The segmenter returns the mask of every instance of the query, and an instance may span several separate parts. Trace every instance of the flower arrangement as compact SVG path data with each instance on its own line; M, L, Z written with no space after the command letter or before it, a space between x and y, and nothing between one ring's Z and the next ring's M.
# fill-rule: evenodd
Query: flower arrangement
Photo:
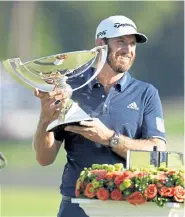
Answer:
M130 170L124 169L122 164L116 164L112 165L104 164L101 165L97 164L93 164L91 168L86 168L81 172L79 177L76 183L76 187L75 191L76 197L86 198L90 199L91 198L103 200L124 200L134 205L138 205L142 204L146 202L154 202L158 205L163 207L166 202L176 202L180 203L184 202L185 197L184 174L184 170L176 170L168 168L160 167L142 168L134 168Z

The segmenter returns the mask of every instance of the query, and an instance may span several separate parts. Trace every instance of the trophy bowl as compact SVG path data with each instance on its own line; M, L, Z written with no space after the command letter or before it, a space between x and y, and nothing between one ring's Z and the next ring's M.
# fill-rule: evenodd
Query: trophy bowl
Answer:
M92 118L84 111L70 98L73 92L83 87L93 80L96 77L103 67L106 61L107 55L107 44L102 46L98 46L90 50L77 51L52 55L40 58L23 63L20 58L14 58L3 61L3 64L7 72L9 72L17 81L21 83L27 87L36 88L44 92L49 92L57 88L65 92L65 96L67 94L68 101L61 110L58 119L49 124L46 131L54 131L58 127L64 127L65 125L78 123L83 120L91 120ZM96 69L91 77L83 84L79 86L72 89L68 82L70 79L74 79L87 71L93 64L96 64Z

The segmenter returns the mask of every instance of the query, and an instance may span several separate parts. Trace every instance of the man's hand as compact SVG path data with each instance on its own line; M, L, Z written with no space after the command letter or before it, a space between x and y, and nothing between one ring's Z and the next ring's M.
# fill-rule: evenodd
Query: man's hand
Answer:
M41 104L41 118L44 123L50 123L58 118L61 108L63 107L67 100L67 98L65 95L65 93L58 89L54 89L53 91L49 92L44 92L39 90L35 88L34 91L34 95L39 98L40 98ZM56 103L57 102L59 103Z
M65 130L68 131L79 134L90 140L100 144L107 145L109 144L109 140L112 135L113 137L114 132L115 131L111 130L104 125L99 119L93 119L93 121L82 121L80 122L80 126L69 126L65 127Z

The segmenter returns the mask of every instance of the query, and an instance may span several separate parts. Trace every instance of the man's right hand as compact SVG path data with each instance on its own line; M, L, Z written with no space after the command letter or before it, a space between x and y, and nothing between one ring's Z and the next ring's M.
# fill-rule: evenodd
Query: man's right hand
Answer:
M43 123L45 123L49 124L53 121L57 119L59 116L60 111L64 106L67 100L67 98L64 92L60 90L55 88L53 91L49 92L45 92L41 91L36 88L34 90L34 95L39 98L40 98L41 106L41 118Z

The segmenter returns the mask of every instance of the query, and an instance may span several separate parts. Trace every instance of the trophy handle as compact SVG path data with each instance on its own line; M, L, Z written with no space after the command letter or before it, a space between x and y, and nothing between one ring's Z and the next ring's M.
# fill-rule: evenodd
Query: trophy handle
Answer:
M45 83L44 81L38 80L38 76L37 76L32 73L25 73L25 69L26 71L24 64L22 63L20 58L15 58L11 59L8 59L4 61L3 60L3 64L5 68L13 77L16 80L20 83L29 88L37 88L42 91L49 92L53 90L55 86L55 85ZM19 69L14 69L12 65L14 64L17 67L19 67ZM20 70L20 68L21 66L22 70ZM20 74L19 71L21 72ZM37 81L39 82L34 82ZM30 78L32 79L29 79Z
M83 87L93 80L96 76L97 78L97 76L102 69L106 61L107 56L107 52L108 48L107 45L102 45L104 46L99 46L92 49L90 50L93 51L98 51L100 49L102 51L100 55L101 55L100 58L101 58L99 62L101 62L98 64L100 64L97 69L93 75L90 79L80 86L76 88L72 89L72 91L75 91Z

